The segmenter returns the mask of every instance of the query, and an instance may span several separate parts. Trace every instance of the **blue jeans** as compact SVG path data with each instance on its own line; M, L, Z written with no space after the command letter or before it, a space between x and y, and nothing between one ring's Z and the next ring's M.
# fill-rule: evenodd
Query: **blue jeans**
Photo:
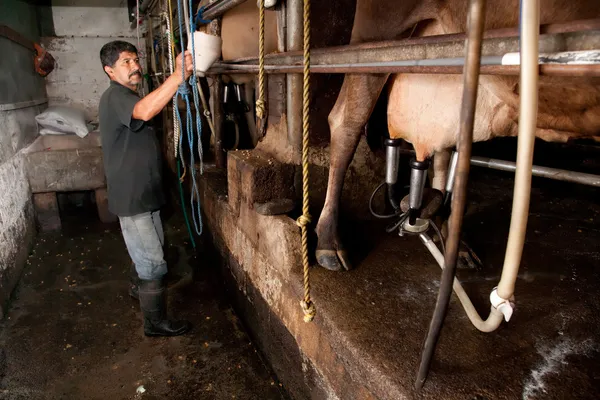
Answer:
M160 280L167 272L167 265L163 254L164 236L163 229L159 211L154 211L127 217L119 217L121 227L124 240L130 256L135 265L136 270L140 279L145 280Z

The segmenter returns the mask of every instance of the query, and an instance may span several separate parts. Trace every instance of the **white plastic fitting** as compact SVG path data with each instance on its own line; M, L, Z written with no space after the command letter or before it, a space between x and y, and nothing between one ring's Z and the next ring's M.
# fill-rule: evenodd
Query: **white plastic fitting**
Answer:
M499 296L498 291L496 286L490 294L490 301L493 307L503 314L506 322L508 322L512 316L515 305L514 302L514 296L507 300Z
M196 69L196 73L201 76L204 76L205 72L210 68L215 61L219 59L221 55L222 41L220 37L197 31L194 34L194 50ZM191 52L192 41L188 41L188 50Z
M273 7L277 4L278 0L263 0L261 1L264 1L264 5L265 9L268 9ZM259 7L260 3L261 0L259 0L257 0L257 7Z

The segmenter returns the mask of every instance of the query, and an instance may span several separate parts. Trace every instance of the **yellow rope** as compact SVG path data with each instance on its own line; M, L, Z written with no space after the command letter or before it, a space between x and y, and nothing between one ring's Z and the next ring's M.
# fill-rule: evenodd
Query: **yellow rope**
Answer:
M265 37L265 17L264 0L260 0L259 3L259 71L258 75L259 85L259 97L256 103L256 114L258 119L264 119L266 111L265 106L265 86L264 77L265 73L264 68L264 61L265 51L264 47Z
M169 50L169 66L170 72L172 75L174 71L175 53L174 38L171 27L172 10L171 5L171 0L166 0L167 6L166 13L169 13L164 17L166 18L167 32L167 39ZM176 101L176 97L174 96L172 101L173 109L174 138L174 142L175 160L178 156L178 146L180 133L180 129L176 114L177 105Z
M309 264L308 251L308 237L307 226L311 221L311 217L309 211L309 160L308 156L309 146L310 110L310 48L310 0L304 0L304 12L303 16L304 28L304 59L303 82L303 132L302 155L303 189L303 204L302 208L303 214L297 219L297 225L301 227L302 237L302 252L303 270L304 298L301 302L301 306L304 313L304 322L311 322L316 314L316 310L310 296Z

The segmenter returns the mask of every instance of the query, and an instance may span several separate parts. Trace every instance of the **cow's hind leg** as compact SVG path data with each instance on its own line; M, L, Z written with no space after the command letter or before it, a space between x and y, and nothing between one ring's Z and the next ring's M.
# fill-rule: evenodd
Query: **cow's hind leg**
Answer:
M345 174L355 152L360 136L361 130L366 123L376 103L378 97L387 80L388 75L377 74L379 75L346 75L339 95L335 105L328 118L331 133L329 178L325 203L316 230L318 241L316 255L317 262L326 269L336 271L350 268L349 259L338 233L338 226L339 206Z

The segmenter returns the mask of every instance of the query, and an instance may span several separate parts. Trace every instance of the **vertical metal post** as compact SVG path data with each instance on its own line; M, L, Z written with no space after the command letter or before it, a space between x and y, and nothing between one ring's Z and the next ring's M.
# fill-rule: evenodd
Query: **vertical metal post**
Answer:
M286 1L280 1L276 8L277 18L277 42L278 52L281 53L286 52L287 45L286 41L287 35L286 5Z
M457 149L458 153L458 165L456 171L455 193L452 199L452 210L449 221L449 232L446 247L443 272L435 308L423 347L415 386L417 390L421 389L427 377L444 321L446 316L456 270L456 266L464 211L466 204L467 186L470 163L474 122L479 79L482 41L485 18L485 0L470 0L467 27L466 56L463 79L464 84Z
M212 99L214 109L212 110L212 114L214 130L214 141L215 163L217 168L222 169L226 168L226 155L223 149L223 131L224 115L222 103L223 95L223 84L221 75L214 76L214 82L210 90L210 95ZM221 36L221 18L219 17L209 23L207 33L217 36ZM214 3L216 0L211 0L210 3Z
M287 74L287 119L288 141L292 147L300 152L302 141L302 120L301 116L302 108L302 74ZM286 4L286 16L287 24L286 41L287 51L301 51L303 48L303 0L288 0Z

